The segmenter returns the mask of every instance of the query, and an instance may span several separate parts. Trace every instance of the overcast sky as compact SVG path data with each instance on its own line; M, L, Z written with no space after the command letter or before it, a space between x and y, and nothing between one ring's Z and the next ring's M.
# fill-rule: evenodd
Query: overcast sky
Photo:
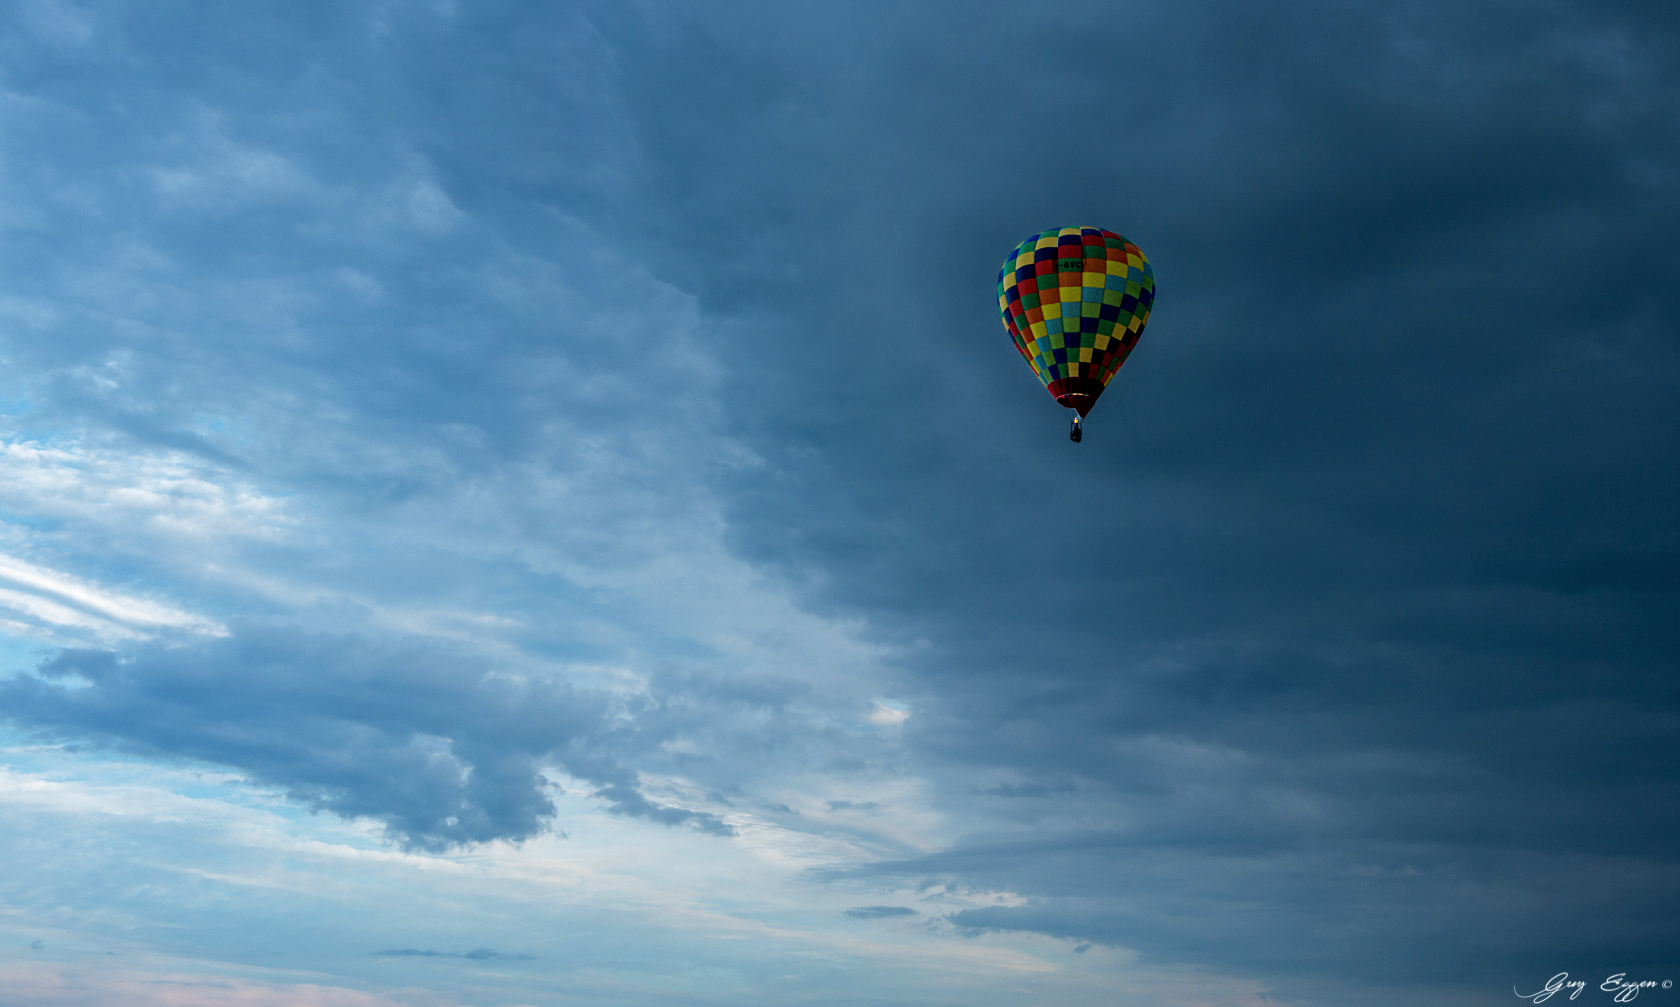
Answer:
M1599 1003L1605 977L1680 982L1680 130L1680 17L1671 3L971 3L91 2L17 0L0 22L0 1006L427 1007L731 1005L1474 1007L1508 1002L1566 971ZM1023 237L1067 224L1114 229L1145 250L1159 283L1149 327L1077 444L996 317L997 268ZM1638 996L1680 1007L1680 988Z

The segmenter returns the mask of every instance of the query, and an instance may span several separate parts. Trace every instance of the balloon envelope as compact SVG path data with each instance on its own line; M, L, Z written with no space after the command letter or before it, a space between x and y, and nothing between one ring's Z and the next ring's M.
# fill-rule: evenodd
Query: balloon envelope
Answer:
M1137 343L1152 308L1155 284L1152 268L1140 250L1118 233L1090 227L1066 227L1038 233L1022 242L1004 262L998 281L999 306L1004 324L1018 349L1058 403L1085 416Z

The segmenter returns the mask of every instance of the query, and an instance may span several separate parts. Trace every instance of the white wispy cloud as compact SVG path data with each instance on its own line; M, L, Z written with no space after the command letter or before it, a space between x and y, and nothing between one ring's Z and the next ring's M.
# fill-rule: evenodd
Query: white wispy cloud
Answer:
M84 631L101 638L140 638L170 629L200 634L224 635L227 629L213 620L148 599L117 592L101 585L0 554L0 601L0 605L26 618L21 624Z

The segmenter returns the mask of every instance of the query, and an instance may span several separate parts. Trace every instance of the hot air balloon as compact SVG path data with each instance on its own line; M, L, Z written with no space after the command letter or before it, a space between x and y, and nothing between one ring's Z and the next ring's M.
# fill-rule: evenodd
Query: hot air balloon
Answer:
M1091 227L1066 227L1038 233L1022 242L1004 261L998 280L999 307L1004 324L1018 349L1058 403L1077 412L1070 426L1070 439L1081 441L1081 422L1137 343L1151 310L1155 284L1152 268L1138 247L1117 233Z

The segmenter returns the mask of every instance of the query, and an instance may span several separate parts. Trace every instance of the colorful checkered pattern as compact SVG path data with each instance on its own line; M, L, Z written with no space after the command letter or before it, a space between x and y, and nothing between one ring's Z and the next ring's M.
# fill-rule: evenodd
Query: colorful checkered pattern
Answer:
M1155 281L1151 267L1139 248L1114 232L1088 227L1067 227L1038 234L1021 243L1004 262L998 284L1000 313L1015 345L1058 401L1084 414L1129 355L1147 322L1154 296Z

